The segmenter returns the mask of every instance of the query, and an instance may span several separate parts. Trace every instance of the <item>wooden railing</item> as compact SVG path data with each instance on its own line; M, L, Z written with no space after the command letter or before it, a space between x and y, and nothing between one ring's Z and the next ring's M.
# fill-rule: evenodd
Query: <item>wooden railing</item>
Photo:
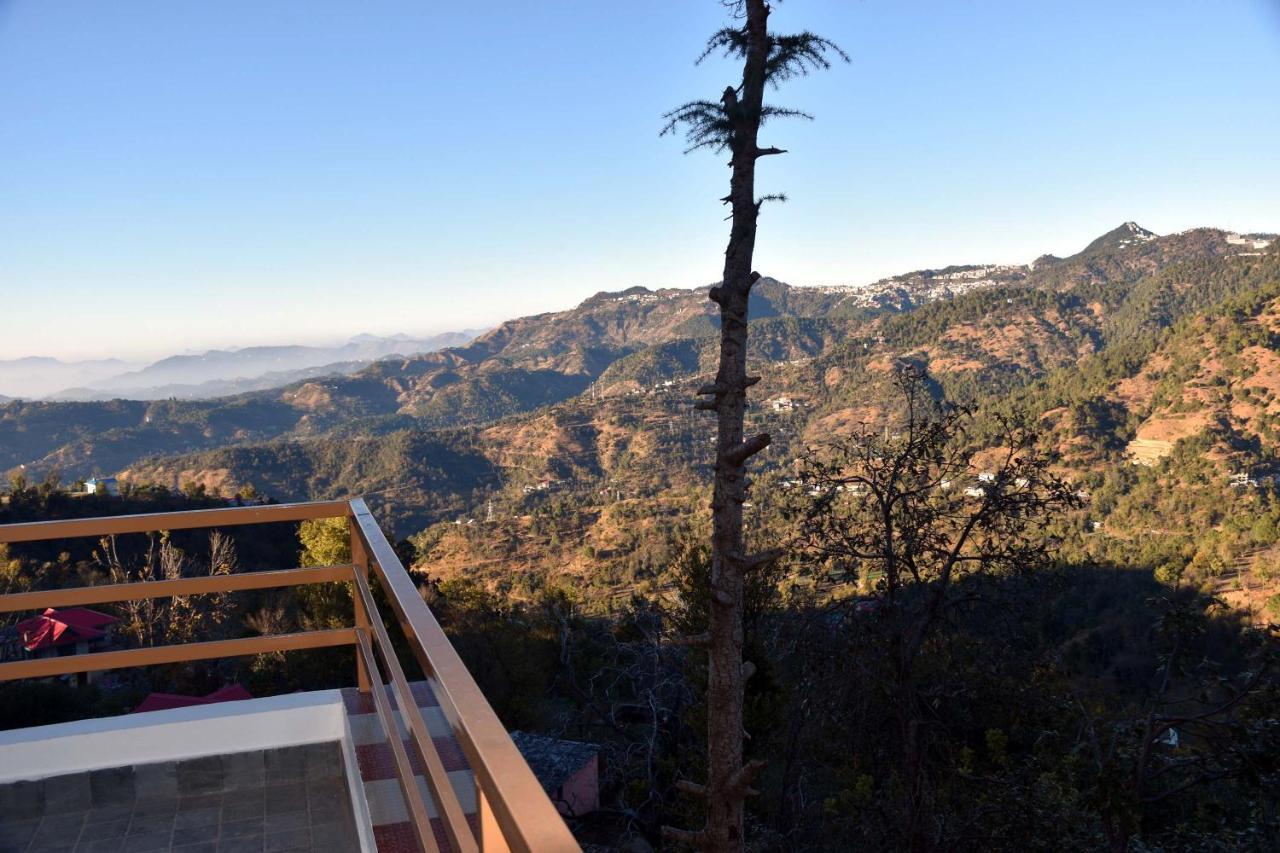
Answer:
M452 849L458 853L498 851L577 851L579 847L432 614L362 499L0 525L0 544L161 531L338 518L349 518L351 565L289 569L0 595L0 613L193 595L338 582L351 584L355 624L344 628L102 652L0 663L0 681L345 645L355 647L357 686L372 697L392 752L397 777L420 846L431 853L439 849L393 712L399 710ZM478 812L477 831L472 830L424 721L375 602L371 582L380 586L475 775ZM393 711L381 673L387 672L397 702Z

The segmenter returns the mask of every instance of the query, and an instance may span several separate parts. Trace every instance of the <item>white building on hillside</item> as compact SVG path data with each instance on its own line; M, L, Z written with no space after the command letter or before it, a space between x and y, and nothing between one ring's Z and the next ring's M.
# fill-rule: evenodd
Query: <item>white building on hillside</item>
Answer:
M107 477L103 478L95 478L85 481L85 494L98 494L100 489L104 494L115 496L119 496L119 488L117 479L113 477Z

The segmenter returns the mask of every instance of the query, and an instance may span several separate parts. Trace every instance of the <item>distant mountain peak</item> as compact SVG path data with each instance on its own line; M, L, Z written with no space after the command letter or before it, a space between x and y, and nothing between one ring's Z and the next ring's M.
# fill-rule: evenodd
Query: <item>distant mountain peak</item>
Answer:
M1102 250L1112 250L1140 244L1156 239L1159 235L1154 232L1144 228L1133 221L1127 221L1091 242L1081 254Z

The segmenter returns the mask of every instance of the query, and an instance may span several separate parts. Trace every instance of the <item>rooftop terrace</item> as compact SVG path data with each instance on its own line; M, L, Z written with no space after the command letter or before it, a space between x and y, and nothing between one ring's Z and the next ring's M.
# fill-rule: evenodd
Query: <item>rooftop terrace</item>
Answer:
M555 808L460 659L362 500L352 500L2 525L0 544L335 518L348 519L352 564L202 576L0 595L0 614L316 584L349 584L355 607L348 627L37 658L0 663L0 682L326 647L353 649L352 687L182 708L0 732L0 851L273 851L569 851L579 849ZM411 683L391 642L394 630L426 678ZM379 611L375 590L391 606L391 632Z

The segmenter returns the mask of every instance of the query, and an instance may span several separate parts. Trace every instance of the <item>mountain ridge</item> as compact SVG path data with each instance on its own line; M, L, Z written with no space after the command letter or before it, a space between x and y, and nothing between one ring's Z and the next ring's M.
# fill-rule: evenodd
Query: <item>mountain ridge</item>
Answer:
M418 356L386 359L342 375L311 376L278 388L252 390L211 400L93 403L9 403L0 408L0 468L24 468L33 475L57 467L70 476L86 471L137 471L143 459L279 441L313 441L329 435L378 436L401 430L475 429L510 418L520 419L578 398L650 398L657 388L683 387L711 369L715 352L715 316L703 289L635 288L595 294L570 310L509 320L464 345ZM887 279L904 294L899 300L848 302L859 288L791 286L771 278L762 279L753 298L752 371L807 370L811 362L830 365L809 381L820 386L856 364L872 364L890 350L926 359L951 391L1017 387L1104 349L1134 323L1153 321L1161 328L1204 302L1178 282L1207 263L1221 277L1223 263L1243 263L1256 256L1253 244L1232 244L1227 232L1205 229L1119 245L1081 252L1038 270L1031 266L965 265L909 273ZM859 404L825 412L828 424L846 423ZM782 387L776 392L795 397L799 389Z

